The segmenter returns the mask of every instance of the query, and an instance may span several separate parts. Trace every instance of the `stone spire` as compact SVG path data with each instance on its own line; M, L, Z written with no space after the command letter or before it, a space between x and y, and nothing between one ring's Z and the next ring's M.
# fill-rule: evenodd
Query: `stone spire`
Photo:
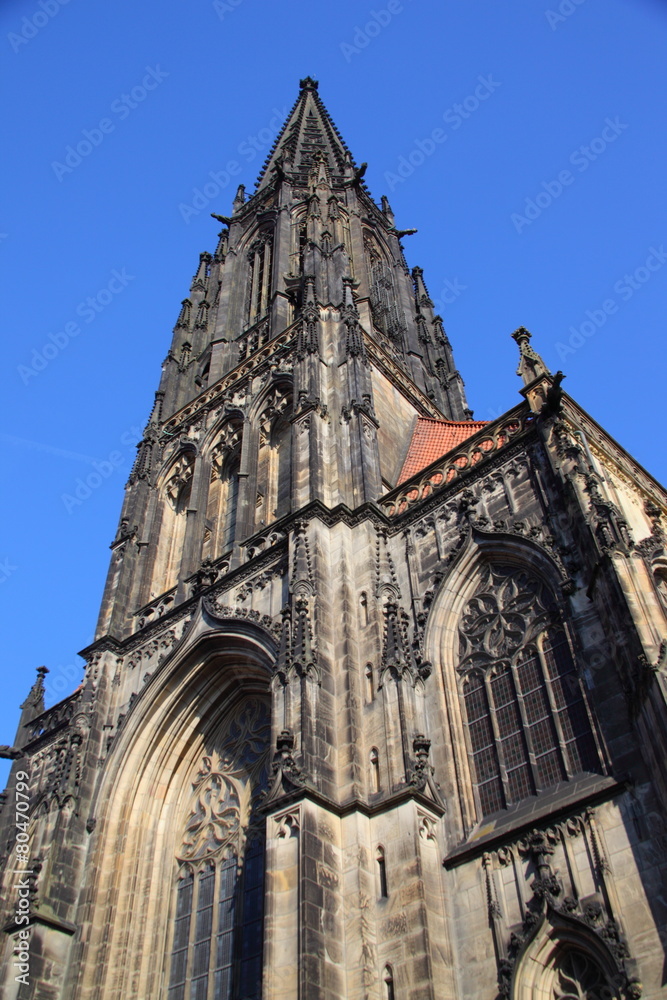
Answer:
M256 191L263 189L275 178L284 174L289 174L293 182L307 186L308 175L316 153L325 161L331 175L338 180L344 177L354 178L356 168L351 154L318 95L318 82L309 76L300 81L300 93L263 166L257 182Z

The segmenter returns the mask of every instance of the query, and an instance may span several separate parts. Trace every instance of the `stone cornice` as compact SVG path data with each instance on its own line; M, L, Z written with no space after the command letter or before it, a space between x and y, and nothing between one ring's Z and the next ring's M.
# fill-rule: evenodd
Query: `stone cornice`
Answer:
M267 815L278 814L302 801L307 800L341 818L356 812L362 813L366 817L374 817L390 811L410 801L414 801L440 818L444 815L445 810L443 806L413 787L407 786L392 793L381 800L370 803L358 798L339 803L313 788L306 785L270 801L266 807Z
M491 828L487 833L482 821L476 840L469 839L452 850L443 861L444 867L449 870L457 867L483 854L518 838L537 826L555 822L573 812L614 798L626 790L627 782L609 777L600 776L583 790L578 782L572 782L571 794L567 795L567 789L554 800L545 792L535 802L535 808L527 813L523 810L519 810L515 818L501 819L489 824Z

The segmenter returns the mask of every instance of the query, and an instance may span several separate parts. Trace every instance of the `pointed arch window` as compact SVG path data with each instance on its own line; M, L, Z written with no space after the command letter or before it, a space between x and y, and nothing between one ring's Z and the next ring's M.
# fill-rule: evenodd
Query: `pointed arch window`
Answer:
M383 972L384 996L384 1000L395 1000L394 977L392 968L390 965L386 965Z
M263 822L257 810L262 792L267 786L270 721L268 706L260 699L246 699L232 720L216 750L204 756L195 774L184 833L177 854L179 869L175 900L168 1000L231 1000L238 995L251 1000L261 999L265 839Z
M273 249L273 236L271 232L264 230L252 244L247 256L249 268L248 273L248 292L247 323L252 325L267 314L270 303L271 277Z
M373 667L371 663L367 663L364 670L365 688L365 699L367 703L371 703L374 699L374 686Z
M370 770L370 784L372 793L378 793L381 789L380 782L379 759L379 753L377 747L372 747L369 754Z
M202 554L202 558L216 559L230 549L235 539L238 502L240 457L242 438L242 423L238 420L232 420L224 425L211 452L211 473L207 503L206 530Z
M163 487L162 496L162 511L158 543L153 571L152 597L171 589L178 581L186 527L187 511L190 505L195 458L194 453L185 451L172 464Z
M385 899L389 897L388 887L385 851L382 846L378 846L376 850L376 861L378 869L379 895L380 898Z
M267 399L259 418L260 426L260 438L258 454L257 481L256 529L261 528L288 513L291 505L291 423L289 419L292 407L292 399L291 390L277 388Z
M364 243L369 272L370 300L373 319L377 328L389 338L390 345L401 347L406 324L402 321L398 295L394 278L394 268L384 252L373 235L367 232L364 237Z
M473 781L482 815L494 813L583 772L602 773L601 757L584 691L576 669L567 631L552 593L532 574L512 566L489 565L475 595L464 608L459 628L460 658L458 667Z

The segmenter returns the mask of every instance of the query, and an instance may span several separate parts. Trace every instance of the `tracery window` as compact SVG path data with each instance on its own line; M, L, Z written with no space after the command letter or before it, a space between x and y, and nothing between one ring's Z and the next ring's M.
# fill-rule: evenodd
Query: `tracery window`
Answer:
M552 1000L614 1000L619 994L612 988L603 972L594 960L579 950L567 950L557 963L553 985Z
M252 325L267 314L270 303L271 277L273 242L272 233L266 231L261 233L251 246L247 256L249 266L248 281L248 295L247 322Z
M483 581L463 611L459 628L459 673L466 720L471 768L481 813L487 816L582 772L601 772L600 758L583 689L575 667L567 632L553 595L533 574L510 565L487 565Z
M402 320L398 294L395 286L393 265L387 262L374 237L367 233L364 240L369 270L370 300L374 322L378 329L388 337L392 346L402 346L402 337L406 327Z
M247 698L227 728L218 750L204 756L194 776L184 832L177 853L178 870L168 1000L229 1000L236 996L257 1000L261 998L264 877L264 824L257 810L262 791L266 788L270 729L269 711L263 700Z

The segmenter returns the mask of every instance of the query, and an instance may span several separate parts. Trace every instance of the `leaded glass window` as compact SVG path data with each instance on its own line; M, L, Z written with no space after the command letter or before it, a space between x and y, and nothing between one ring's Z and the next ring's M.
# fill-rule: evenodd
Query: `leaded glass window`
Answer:
M259 799L266 787L270 726L268 706L258 699L247 699L239 708L217 744L218 749L203 757L194 775L183 835L177 853L179 874L176 892L168 1000L230 1000L235 996L261 1000L264 880L264 822L258 811Z
M459 667L471 766L481 814L488 815L584 772L601 772L600 757L585 696L577 673L566 628L552 593L533 574L509 565L488 565L476 593L463 610L459 630L460 652Z

